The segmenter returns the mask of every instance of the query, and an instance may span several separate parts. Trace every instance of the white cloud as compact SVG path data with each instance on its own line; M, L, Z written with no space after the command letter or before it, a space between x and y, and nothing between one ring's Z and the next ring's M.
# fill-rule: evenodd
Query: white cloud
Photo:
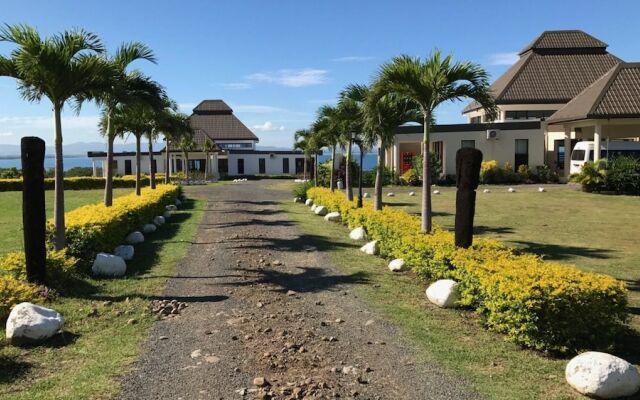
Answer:
M257 125L253 125L253 129L257 130L258 131L265 132L284 131L285 129L284 125L277 126L272 123L273 122L267 121L265 123Z
M269 113L288 112L288 110L276 107L263 105L239 105L237 104L232 106L233 112L252 113Z
M233 90L244 90L252 88L251 84L244 82L233 82L231 83L225 83L221 85L226 89Z
M318 105L326 105L324 104L332 105L336 103L337 101L338 100L334 98L332 99L316 99L308 100L308 103Z
M489 65L511 65L518 61L519 57L518 52L507 52L505 53L497 53L489 55Z
M264 82L277 84L290 87L301 87L324 84L328 82L328 71L323 69L317 69L307 68L298 70L286 69L273 72L265 72L252 74L247 76L246 79L259 82Z
M333 62L361 62L368 61L373 59L373 57L367 56L346 56L344 57L340 57L332 59Z

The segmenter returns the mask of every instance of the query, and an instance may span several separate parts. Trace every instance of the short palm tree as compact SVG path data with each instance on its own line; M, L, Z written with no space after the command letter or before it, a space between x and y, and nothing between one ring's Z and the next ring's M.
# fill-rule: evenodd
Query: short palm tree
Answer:
M110 66L97 54L105 51L105 47L97 35L83 30L72 30L47 38L42 38L35 28L24 25L5 25L0 31L0 42L7 42L16 45L8 57L0 56L0 76L14 77L18 82L18 89L25 100L39 102L44 96L51 101L53 110L55 131L54 141L55 149L55 179L54 222L55 226L54 247L59 250L65 246L64 193L63 138L62 133L61 114L64 104L74 98L77 112L84 99L88 99L105 88L105 78L111 74Z
M187 181L189 181L189 152L193 152L196 147L196 144L193 139L193 137L189 135L186 135L181 138L180 143L180 147L183 153L185 161L184 169L185 171Z
M216 145L215 144L211 139L207 138L206 138L204 143L203 146L203 150L205 154L205 167L204 178L205 182L207 181L209 168L209 162L210 154L216 149Z
M154 162L153 145L154 140L158 139L159 135L166 132L174 128L173 117L177 109L176 103L168 98L164 98L160 107L156 107L150 110L150 114L146 120L147 124L146 125L145 135L148 140L148 153L150 169L150 187L153 191L156 187Z
M364 142L370 147L378 146L375 186L374 210L382 210L382 191L384 168L384 151L393 143L397 127L408 122L417 122L421 120L421 115L413 101L393 94L388 94L381 96L371 96L365 105L364 113L365 119ZM375 83L373 86L375 91Z
M378 96L391 93L410 99L417 103L423 118L423 151L422 221L421 228L423 232L430 232L432 228L432 222L429 155L429 123L437 107L444 102L466 99L476 100L485 110L488 120L496 119L496 107L489 88L489 78L487 72L477 64L469 62L454 62L451 54L445 57L437 50L424 60L406 55L397 56L390 62L383 65L380 70L377 77L377 88L376 92Z
M339 146L345 145L343 136L339 125L340 123L337 108L332 106L325 105L325 106L320 107L317 113L317 118L313 125L312 129L320 135L322 136L322 140L325 145L331 148L331 160L330 181L329 186L331 191L334 191L335 187L335 163L336 151Z
M312 131L308 129L299 129L294 134L294 143L293 150L301 150L304 154L303 179L307 180L307 167L308 161L311 141Z
M186 136L193 136L193 130L190 125L189 118L186 114L178 112L171 112L166 115L165 124L163 127L162 132L165 138L165 160L166 166L165 183L170 183L170 151L171 145L179 144L182 138Z
M364 105L368 96L369 88L365 85L350 84L339 95L337 110L342 139L341 141L347 143L346 156L345 181L345 190L349 201L353 201L353 194L351 178L351 164L352 148L353 142L351 137L352 133L361 134L363 130L363 115Z

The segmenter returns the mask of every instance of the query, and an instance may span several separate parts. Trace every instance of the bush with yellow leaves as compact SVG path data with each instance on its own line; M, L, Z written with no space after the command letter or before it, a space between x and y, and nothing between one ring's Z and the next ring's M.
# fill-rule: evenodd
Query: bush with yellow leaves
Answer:
M470 249L455 248L453 233L437 228L430 234L420 233L420 219L401 210L386 207L379 211L374 211L369 201L359 210L353 202L349 202L343 194L323 188L311 188L306 195L317 204L325 205L330 211L339 211L343 220L351 227L365 227L370 238L379 241L380 254L385 257L404 259L414 272L426 279L454 279L460 283L461 299L459 304L474 309L484 317L487 327L505 334L507 339L525 347L546 351L565 353L588 349L606 349L612 345L615 337L628 318L626 289L622 283L609 276L581 271L572 266L543 261L538 255L518 254L496 240L479 238Z
M77 259L66 255L66 250L56 251L52 250L47 252L46 259L46 285L55 288L63 288L76 271ZM0 260L0 277L6 277L13 278L17 280L26 281L26 262L24 252L20 251L7 253Z
M9 277L0 276L0 319L1 319L7 316L14 305L23 302L38 302L41 298L39 289L34 285Z

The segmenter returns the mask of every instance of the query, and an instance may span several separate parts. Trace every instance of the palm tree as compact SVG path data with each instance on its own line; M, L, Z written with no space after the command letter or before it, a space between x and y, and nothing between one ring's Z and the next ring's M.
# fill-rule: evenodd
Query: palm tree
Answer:
M170 182L169 170L170 160L170 148L172 143L179 143L184 136L193 136L193 130L190 125L189 118L186 114L178 112L172 112L165 115L169 118L164 119L166 124L163 128L162 132L165 138L165 162L167 166L165 177L165 184Z
M374 205L375 210L382 210L382 191L384 168L384 151L392 144L395 137L396 128L401 125L411 121L418 122L422 117L413 101L405 98L401 98L393 94L388 94L381 96L371 96L365 105L364 113L365 119L364 141L370 148L378 144ZM375 83L373 86L375 91L376 86Z
M204 143L203 146L203 150L205 154L205 165L204 180L206 183L209 167L209 159L210 153L214 151L216 147L215 143L210 139L206 138Z
M150 170L150 187L153 191L156 187L153 148L153 141L157 139L160 133L165 133L174 128L173 117L177 109L177 105L174 101L164 97L161 107L159 107L152 109L147 120L147 127L145 134L148 139L148 151Z
M25 100L39 102L44 96L52 102L55 131L55 181L54 222L55 226L54 247L61 250L65 245L64 192L63 140L62 133L61 114L64 104L75 98L75 107L78 112L83 100L90 98L105 87L105 78L111 74L110 67L96 53L104 52L105 48L98 36L84 30L72 30L43 39L35 28L25 25L5 25L0 31L0 42L7 42L17 46L8 57L0 56L0 76L14 77L18 82L18 89Z
M137 60L145 60L155 63L156 59L150 48L138 41L121 45L107 61L112 67L114 72L109 83L109 88L98 95L96 100L103 110L106 120L105 135L107 139L107 167L105 184L104 203L107 207L112 206L113 194L113 170L111 166L113 162L113 143L117 134L114 130L111 120L116 109L122 103L148 100L152 101L159 98L162 91L161 87L156 83L143 75L138 71L126 72L129 65Z
M336 107L326 105L321 107L320 107L317 113L317 118L313 125L313 131L321 135L325 144L331 148L331 160L332 162L330 174L330 189L333 193L335 189L335 180L334 176L335 172L335 159L337 147L343 145L343 140L344 138L340 129L338 111Z
M351 157L353 141L351 137L352 133L358 134L362 133L363 123L363 111L365 102L369 92L369 88L364 85L350 84L339 94L338 107L337 106L342 135L342 141L347 143L345 178L346 193L349 201L353 201L353 193L351 181Z
M304 155L303 178L305 181L307 178L307 164L309 156L309 150L310 142L312 134L311 130L307 129L297 130L294 134L294 144L293 149L303 151Z
M194 141L192 136L186 135L181 138L180 143L180 147L183 153L185 160L185 170L187 182L189 181L189 153L195 149L196 145Z
M421 228L423 232L430 232L432 228L429 153L429 124L436 108L444 102L466 99L472 99L478 102L485 110L488 120L493 120L496 116L496 106L489 89L489 78L487 72L477 64L469 62L454 62L453 57L449 55L443 58L437 49L429 57L424 60L406 55L397 56L390 62L383 65L380 70L377 77L377 96L392 93L415 101L419 106L423 119L423 150L422 223Z

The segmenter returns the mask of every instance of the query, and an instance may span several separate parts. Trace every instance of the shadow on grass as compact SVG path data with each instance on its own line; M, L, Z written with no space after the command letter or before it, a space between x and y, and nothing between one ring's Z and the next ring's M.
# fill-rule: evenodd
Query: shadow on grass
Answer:
M76 342L80 335L67 331L61 331L52 337L43 342L31 342L19 343L15 346L28 349L29 348L60 348L65 347L72 344Z
M352 248L352 245L344 243L330 241L321 236L304 234L294 239L270 238L251 238L250 241L255 242L260 242L253 245L243 245L237 247L245 249L249 248L262 249L277 249L283 251L298 251L316 249L319 251L325 251L340 248ZM248 238L238 238L237 241L245 242L249 240Z
M545 243L539 243L528 241L509 241L515 245L519 251L529 252L543 256L547 260L551 260L556 261L563 260L577 256L598 259L605 259L614 258L613 253L615 252L610 249L591 248L587 247L561 245Z
M640 291L640 280L630 280L622 279L622 280L625 284L626 288L630 291ZM640 316L640 308L636 308L636 312L633 313Z
M31 363L19 360L12 357L0 356L0 384L4 384L11 383L23 377L28 374L33 367Z
M492 227L481 225L477 226L474 226L474 227L473 231L474 235L489 234L510 234L516 232L510 227Z

